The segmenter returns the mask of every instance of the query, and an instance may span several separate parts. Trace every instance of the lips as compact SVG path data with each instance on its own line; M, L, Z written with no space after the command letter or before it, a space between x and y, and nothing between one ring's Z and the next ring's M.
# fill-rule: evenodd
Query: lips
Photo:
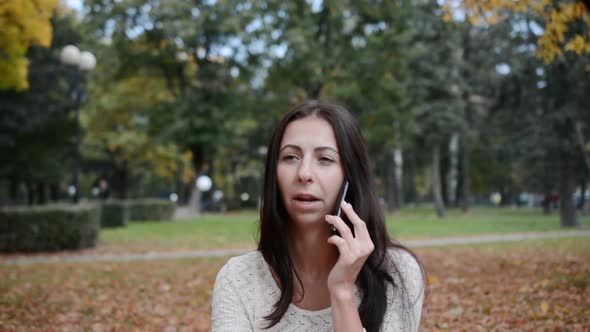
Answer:
M321 200L315 196L311 194L306 193L303 193L293 196L293 201L296 208L303 210L312 210L316 209L320 206Z
M294 200L298 201L309 202L318 201L319 199L313 195L311 194L298 194L294 196Z

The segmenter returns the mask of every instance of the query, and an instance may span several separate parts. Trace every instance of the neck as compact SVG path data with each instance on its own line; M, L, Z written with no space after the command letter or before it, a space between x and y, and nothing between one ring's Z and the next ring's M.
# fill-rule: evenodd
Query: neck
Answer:
M297 227L292 222L289 231L289 251L292 258L295 270L301 275L302 274L311 279L319 280L327 277L339 256L337 248L327 242L330 235L328 223L322 223L317 226L303 227Z

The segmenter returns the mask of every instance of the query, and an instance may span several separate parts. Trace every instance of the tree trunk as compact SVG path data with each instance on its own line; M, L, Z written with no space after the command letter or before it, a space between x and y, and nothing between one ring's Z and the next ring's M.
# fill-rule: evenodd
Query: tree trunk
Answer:
M432 190L436 211L439 218L444 218L446 213L441 190L440 164L440 147L439 143L434 143L432 147Z
M411 202L415 206L417 206L419 202L418 200L415 179L415 173L416 163L415 156L410 152L406 151L404 154L407 162L404 164L405 168L403 180L405 182L404 187L408 194L408 198L405 202Z
M443 175L448 173L449 169L449 163L447 158L448 156L446 149L441 149L439 145L439 171L440 189L442 197L443 203L445 206L449 206L448 185L448 177Z
M38 183L37 184L37 191L36 189L37 203L40 204L46 204L47 202L46 187L45 183L41 182L40 182Z
M464 129L462 137L463 138L461 143L462 151L461 155L462 169L462 209L464 213L470 212L471 207L471 202L472 198L471 191L470 166L470 151L468 139L468 129Z
M459 142L459 136L456 132L452 134L449 144L449 154L450 162L448 176L448 201L450 205L454 205L457 200L457 194L459 167L459 162L458 164L459 154L458 146Z
M395 181L395 160L393 160L393 156L386 152L385 155L385 201L388 212L392 213L397 211L397 207L395 203L395 191L393 188Z
M562 227L570 227L579 226L577 218L575 204L573 197L575 189L575 179L572 165L567 153L562 146L559 152L559 193L560 205L559 203L560 211L560 223Z
M14 178L10 178L9 181L9 204L12 205L16 205L18 202L18 192L19 182L18 180Z
M33 185L32 185L31 181L27 180L26 179L25 183L27 198L27 204L30 205L34 205L34 198L35 198Z
M206 171L205 158L206 154L204 148L200 145L197 144L190 147L191 151L193 155L193 165L194 171L196 175L195 181L189 184L187 192L189 192L188 201L188 205L189 213L195 215L200 214L201 210L201 206L202 194L196 186L196 180L200 175L204 175Z
M51 183L49 186L50 196L50 200L53 202L57 202L59 199L59 188L58 184L54 183Z
M404 204L403 189L403 151L399 148L394 149L395 173L395 180L396 202L398 209L402 208Z
M543 187L544 197L542 205L543 207L543 214L548 215L552 212L552 200L553 192L552 194L553 189L551 175L550 177L551 171L551 163L550 165L551 160L550 155L551 155L548 151L545 156L544 165L544 174L542 182L543 182Z
M129 177L129 170L124 166L122 167L116 167L114 170L114 174L112 183L110 186L113 190L115 197L122 199L128 199Z
M385 191L386 205L388 212L392 213L398 210L398 200L397 196L398 194L397 190L396 175L396 168L395 155L394 151L391 151L391 154L386 152L385 157Z

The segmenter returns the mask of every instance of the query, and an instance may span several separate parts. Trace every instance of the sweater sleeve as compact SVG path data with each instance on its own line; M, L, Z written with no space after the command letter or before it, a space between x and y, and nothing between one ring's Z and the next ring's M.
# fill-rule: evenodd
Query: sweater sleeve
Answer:
M240 297L240 292L231 278L236 276L232 273L231 264L231 259L218 273L214 286L212 298L212 313L211 315L212 331L217 332L232 332L253 331L252 327L243 303Z
M394 251L393 258L397 267L398 273L394 272L394 279L397 284L396 291L388 290L388 304L389 308L384 318L384 323L382 327L382 331L392 331L417 332L419 329L426 284L424 278L421 267L414 257L409 253L403 250L398 249Z

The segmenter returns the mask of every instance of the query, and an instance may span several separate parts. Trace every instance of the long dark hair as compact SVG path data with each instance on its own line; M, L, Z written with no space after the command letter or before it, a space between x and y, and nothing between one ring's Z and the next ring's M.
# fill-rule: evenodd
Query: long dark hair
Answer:
M394 287L399 287L388 270L393 266L394 273L400 273L394 261L388 259L387 249L393 247L406 248L393 242L388 235L383 216L376 194L375 186L369 162L367 149L360 128L352 114L343 105L316 101L307 101L294 106L282 119L276 128L269 144L265 167L260 215L260 237L258 248L265 260L276 274L280 282L281 296L275 305L272 313L265 317L269 322L268 328L277 324L286 312L292 300L294 291L293 264L289 251L287 228L289 217L282 200L277 180L277 167L280 144L287 125L296 120L311 116L316 116L330 123L334 131L344 173L349 183L347 201L351 203L359 217L364 220L375 248L364 265L357 279L357 284L363 295L359 309L359 314L363 325L367 331L379 331L387 308L387 281Z

